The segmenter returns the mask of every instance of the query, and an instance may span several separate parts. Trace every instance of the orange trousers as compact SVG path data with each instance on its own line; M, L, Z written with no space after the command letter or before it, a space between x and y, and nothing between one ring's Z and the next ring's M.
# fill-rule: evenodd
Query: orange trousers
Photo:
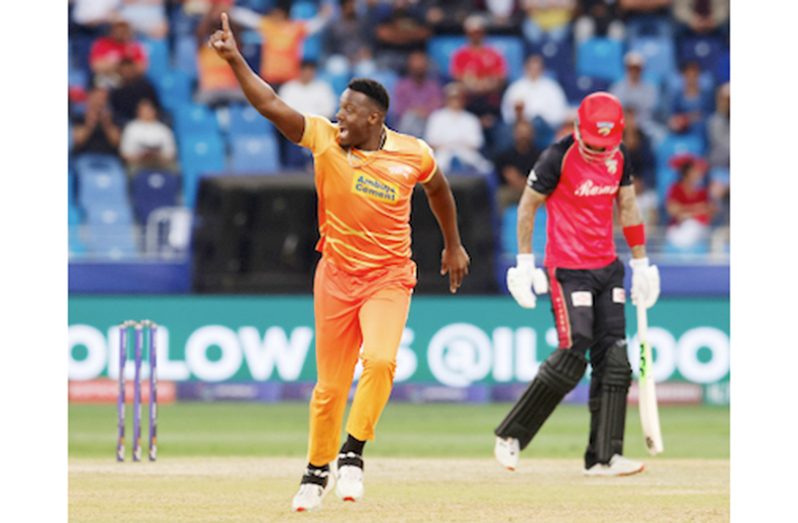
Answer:
M360 275L349 274L323 258L317 268L314 283L314 306L316 333L317 382L310 402L309 444L308 461L319 467L333 461L338 453L344 413L358 357L362 358L363 371L358 383L349 415L346 431L359 440L373 440L375 427L391 393L398 349L406 323L412 290L416 282L414 262L410 261L406 264L379 269Z

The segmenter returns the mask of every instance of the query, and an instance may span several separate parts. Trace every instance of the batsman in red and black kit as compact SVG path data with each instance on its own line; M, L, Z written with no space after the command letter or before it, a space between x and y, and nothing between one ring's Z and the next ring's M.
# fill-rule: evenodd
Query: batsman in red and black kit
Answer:
M613 208L617 203L623 232L632 252L632 301L651 308L659 294L659 272L646 258L644 228L633 190L631 166L622 141L624 123L622 106L615 96L600 92L587 96L579 106L573 135L562 139L545 150L531 172L518 209L518 254L516 266L508 269L507 287L521 307L532 308L536 305L536 295L550 290L552 307L560 345L542 364L537 375L496 430L495 456L502 465L511 470L517 467L520 451L526 447L555 408L583 377L589 361L592 368L589 399L590 433L584 459L586 476L611 476L633 474L643 470L643 464L623 457L627 395L633 373L626 352L624 266L617 258L613 237ZM547 239L544 269L536 268L531 246L535 212L545 203L547 214Z

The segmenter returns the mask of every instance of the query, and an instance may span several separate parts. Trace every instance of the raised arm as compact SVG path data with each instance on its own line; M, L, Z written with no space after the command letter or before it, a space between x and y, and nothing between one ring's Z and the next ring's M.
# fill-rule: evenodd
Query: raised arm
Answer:
M431 209L437 220L444 239L444 247L441 263L441 275L445 275L448 271L450 278L450 292L455 293L462 283L463 278L468 274L469 256L462 245L457 223L457 214L455 201L447 180L439 168L427 183L422 184L426 194Z
M277 95L272 87L258 76L248 65L238 49L226 13L221 13L222 29L214 32L210 37L209 44L231 67L248 101L258 112L271 121L284 136L296 144L300 141L304 132L305 121L303 115L289 106Z

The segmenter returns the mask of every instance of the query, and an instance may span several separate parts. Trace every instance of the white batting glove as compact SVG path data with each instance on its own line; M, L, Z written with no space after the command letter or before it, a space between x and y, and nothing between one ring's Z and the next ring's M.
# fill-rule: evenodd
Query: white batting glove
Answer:
M647 257L642 258L631 259L629 263L632 270L632 282L631 295L633 304L637 305L640 304L647 308L652 307L656 302L660 293L660 277L658 269L655 265L649 265L649 261Z
M548 292L548 281L545 272L541 269L535 267L535 261L534 254L517 254L517 266L508 269L506 277L508 290L520 306L526 308L534 308L536 305L536 294L543 294ZM534 287L534 293L531 291Z

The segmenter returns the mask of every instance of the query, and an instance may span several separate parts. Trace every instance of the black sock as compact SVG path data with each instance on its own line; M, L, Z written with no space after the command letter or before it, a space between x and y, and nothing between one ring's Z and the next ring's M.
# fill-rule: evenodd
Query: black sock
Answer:
M349 452L353 452L361 457L363 453L364 446L366 442L359 440L348 434L347 439L340 449L340 454L345 454Z
M307 466L307 469L300 482L302 484L310 483L319 485L323 487L327 485L329 470L329 464L321 466L316 466L309 462Z
M307 466L308 470L314 470L329 471L329 464L326 464L322 466L316 466L309 462Z

